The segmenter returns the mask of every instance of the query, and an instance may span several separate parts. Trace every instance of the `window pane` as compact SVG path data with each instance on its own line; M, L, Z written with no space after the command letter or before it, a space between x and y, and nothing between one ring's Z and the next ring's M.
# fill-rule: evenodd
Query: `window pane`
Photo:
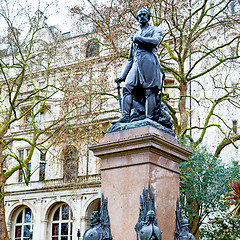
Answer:
M15 238L18 239L19 238L20 239L21 238L21 234L22 226L16 226L16 227L15 231L16 229L15 234Z
M30 225L25 225L24 228L24 236L22 237L30 237Z
M53 218L53 221L59 220L59 214L60 206L56 211Z
M32 123L32 116L30 115L29 114L26 118L26 122L28 123Z
M45 180L45 168L46 164L44 163L40 163L39 176L39 180L41 181Z
M40 155L40 161L46 161L46 152L41 152Z
M19 153L19 157L22 159L24 159L24 150L20 150Z
M89 42L87 46L86 53L86 57L90 57L97 56L99 53L99 45L98 41L94 40L93 40Z
M52 237L52 240L58 240L58 237Z
M64 178L73 178L77 177L78 173L78 165L77 156L77 152L78 151L69 149L64 155L64 158L65 162L63 166L63 170Z
M63 205L62 208L62 220L68 220L69 218L69 206L67 205Z
M19 214L17 218L17 222L16 220L17 223L22 223L22 219L23 209Z
M23 180L23 170L21 169L19 169L19 182L22 182Z
M58 236L59 232L59 225L57 222L56 224L52 224L52 236Z
M28 163L27 165L29 172L30 174L31 172L31 163Z
M31 222L31 209L30 208L26 208L25 211L25 218L24 222L26 223Z
M68 235L68 223L62 223L61 226L61 236L64 235L62 236L67 235Z
M40 115L40 123L43 123L44 121L44 112L41 112Z
M28 163L27 166L29 173L28 179L30 182L31 174L31 163Z
M68 240L68 237L61 237L61 240Z

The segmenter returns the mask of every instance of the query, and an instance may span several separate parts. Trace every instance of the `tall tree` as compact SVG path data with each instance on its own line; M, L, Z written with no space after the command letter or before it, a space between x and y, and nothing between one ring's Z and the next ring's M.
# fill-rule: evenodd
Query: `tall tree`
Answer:
M216 128L221 139L212 143L208 140L208 145L215 144L215 156L219 155L224 147L232 144L236 147L240 136L232 126L232 122L227 113L239 109L239 77L236 72L239 56L239 19L236 13L237 7L232 0L218 0L213 2L209 0L185 0L181 1L157 0L144 1L128 0L111 0L104 4L97 5L94 0L87 0L88 4L76 6L70 10L76 16L87 19L92 24L92 28L97 34L106 53L112 53L109 62L115 62L119 64L124 64L127 57L131 40L130 33L136 33L137 29L136 13L140 7L146 7L152 12L152 24L156 26L161 25L163 29L163 37L159 47L158 55L162 68L170 78L165 84L165 88L171 90L163 98L164 102L170 109L176 134L181 138L189 137L193 146L196 147L203 143L207 137L207 132L212 128ZM205 218L199 207L198 198L191 199L192 195L186 195L188 204L196 213L196 217L192 219L192 231L199 239L199 223ZM227 109L225 113L218 108Z
M59 104L59 95L63 94L63 90L57 82L53 83L53 72L50 70L58 50L60 39L56 34L51 33L46 23L46 19L43 9L41 12L39 8L31 9L27 7L21 8L20 5L11 6L7 1L2 1L0 7L0 11L1 33L0 38L1 42L0 79L0 157L0 239L9 239L5 221L4 194L4 187L7 180L17 171L21 169L22 177L28 185L30 178L30 172L28 165L35 149L42 150L46 142L60 129L67 114L57 114L49 109L49 101ZM27 144L29 151L25 157L19 155L12 147L16 142ZM43 122L42 115L46 113L52 120ZM23 134L16 133L24 130ZM37 79L41 78L41 84Z
M232 135L232 127L227 115L220 115L217 111L218 107L227 105L234 109L239 109L239 105L236 100L239 96L239 82L233 69L237 65L237 61L239 57L239 19L236 13L237 9L237 5L233 5L233 1L229 0L218 0L213 2L209 0L200 1L196 0L173 1L163 0L156 1L116 0L109 1L105 4L97 5L93 0L87 0L88 4L77 6L71 9L72 13L76 16L85 17L88 21L92 23L92 28L98 35L104 48L112 54L111 61L115 61L122 65L124 59L128 57L128 52L130 45L130 33L135 33L137 29L137 22L135 18L137 12L140 7L145 7L149 8L152 14L152 23L157 26L161 25L164 33L159 49L158 53L161 64L163 68L174 80L165 82L165 88L174 89L173 94L166 94L162 101L168 105L172 117L175 130L178 136L183 137L188 136L196 147L202 143L209 128L217 128L221 136L219 143L214 154L219 155L223 148L230 144L234 144L239 139L240 135L236 134ZM201 124L193 118L193 114L197 115L201 111ZM233 74L236 79L233 85L232 81ZM212 89L208 86L211 85Z
M205 148L198 148L193 150L193 153L189 160L180 165L181 170L180 181L180 188L182 204L186 217L190 219L191 227L191 231L193 232L197 239L199 239L199 230L203 223L204 223L211 217L217 217L221 215L229 209L222 198L229 190L228 182L231 180L235 180L240 174L240 167L236 162L228 165L223 164L220 158L216 158L213 154L209 153Z

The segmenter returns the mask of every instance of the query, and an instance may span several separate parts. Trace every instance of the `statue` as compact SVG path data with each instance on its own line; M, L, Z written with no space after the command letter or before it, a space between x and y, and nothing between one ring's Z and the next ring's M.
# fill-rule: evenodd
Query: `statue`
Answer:
M111 126L108 132L113 132L117 128L117 130L124 130L114 125L125 124L136 121L143 120L151 120L160 123L163 127L171 130L169 134L175 136L172 130L172 124L170 115L167 106L161 102L163 82L165 75L160 66L157 54L157 47L162 37L162 31L160 27L154 27L149 25L150 18L150 14L149 10L145 8L141 8L137 14L137 19L140 24L140 31L138 31L136 35L132 36L132 41L127 64L121 76L114 81L118 84L118 94L120 99L120 83L126 81L122 91L123 95L122 105L120 100L120 106L122 114L121 118L117 121L113 121Z
M111 240L112 238L110 232L110 228L108 211L107 206L107 199L104 199L103 194L102 196L102 200L100 209L100 213L96 212L98 211L93 211L93 212L90 218L90 228L88 228L85 232L83 236L83 240Z
M151 190L149 185L147 190L143 189L143 196L140 196L140 207L141 205L138 222L135 227L135 231L137 232L137 240L161 240L161 235L162 233L157 225L157 222L155 210L155 205L154 196Z
M176 215L176 223L175 236L175 240L196 240L192 233L189 232L189 227L190 225L187 219L182 219L181 210L179 205L179 200L177 200Z
M181 230L179 236L179 240L196 240L192 233L189 232L189 228L190 224L189 224L187 219L182 219L181 224Z

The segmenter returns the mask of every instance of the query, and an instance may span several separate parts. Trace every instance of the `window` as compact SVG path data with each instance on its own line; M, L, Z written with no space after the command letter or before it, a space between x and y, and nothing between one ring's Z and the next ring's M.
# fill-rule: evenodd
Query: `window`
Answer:
M73 218L71 209L68 204L63 203L65 204L59 205L57 206L54 211L52 216L51 227L51 239L54 240L72 240L72 218Z
M23 120L23 124L27 124L27 126L32 124L33 120L31 113L32 113L33 109L30 108L32 107L27 107L27 106L23 108L22 111L23 116L24 114Z
M40 152L40 162L39 177L39 181L41 181L45 180L45 175L46 159L46 151L42 151L44 152Z
M23 150L19 150L19 158L22 160L24 160L27 156L28 155L30 150L29 149L25 149ZM24 179L24 171L21 167L19 170L19 182L23 182ZM28 180L30 181L31 171L31 165L30 161L27 165L28 170L29 174ZM25 175L26 176L27 176L27 172Z
M231 12L231 14L235 14L235 10L236 4L235 0L231 0L230 6Z
M45 86L45 82L40 82L39 85L40 88L44 88Z
M98 55L99 53L99 42L96 40L92 40L88 42L86 50L86 57L93 57Z
M32 117L30 112L29 112L26 117L26 123L32 123Z
M43 123L44 121L44 111L41 111L40 114L39 118L40 116L40 123Z
M16 240L30 240L30 233L31 233L33 229L32 218L32 212L30 208L28 207L23 207L18 214L16 219L15 224L14 231L15 229L14 238Z
M232 127L233 133L237 134L237 120L232 120Z
M28 91L33 91L34 89L34 85L32 84L30 85L28 85Z
M77 151L74 147L70 146L64 154L63 171L63 177L68 179L77 177L78 173L78 166L77 155Z
M214 10L214 3L211 3L211 17L214 17L215 13L214 12L215 8Z

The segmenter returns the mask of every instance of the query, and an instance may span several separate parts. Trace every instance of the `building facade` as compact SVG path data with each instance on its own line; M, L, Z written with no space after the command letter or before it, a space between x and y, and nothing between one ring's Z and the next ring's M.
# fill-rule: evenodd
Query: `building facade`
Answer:
M53 59L51 66L47 69L50 73L48 83L45 75L46 67L45 59L40 59L32 74L25 83L24 90L22 96L28 95L36 89L43 89L51 83L60 89L63 88L67 91L57 91L53 98L48 98L38 116L38 125L45 127L50 125L55 118L69 111L66 123L58 136L51 141L45 142L33 152L31 160L27 165L29 176L25 170L19 169L9 178L5 187L5 202L7 226L10 238L16 240L32 239L37 240L77 240L79 230L82 237L84 232L89 226L92 211L99 210L101 194L101 162L88 151L87 146L95 141L101 140L112 119L119 117L120 113L117 99L111 96L117 95L115 87L114 79L120 76L125 62L111 61L111 53L97 37L92 32L93 26L83 23L86 28L82 33L77 31L78 36L72 35L72 31L62 34L56 27L49 27L49 32L45 33L48 39L61 39L61 44ZM32 114L25 114L20 123L11 125L7 137L32 136ZM239 115L237 110L225 105L219 105L217 112L227 120L227 124L232 127L231 135L238 132ZM187 109L188 114L191 110L192 124L198 126L202 125L208 110L208 105L193 104L191 109ZM214 84L209 81L206 85L206 91L210 94L200 96L201 84L192 85L192 96L204 102L207 98L210 99L219 93L211 91ZM203 145L207 145L210 149L214 149L221 140L219 129L211 128L206 135ZM11 151L21 159L25 159L29 154L30 144L22 141L11 144ZM225 161L231 157L238 159L240 152L232 146L228 146L221 155ZM177 112L177 90L171 87L164 89L172 99L170 103ZM7 162L4 167L6 172L17 164L16 159L8 158ZM176 82L173 77L167 74L165 85L175 86ZM232 84L238 84L240 78L235 74ZM98 92L109 93L109 95L101 94L96 98ZM219 117L218 118L218 125L224 125ZM29 106L27 103L23 107L26 112ZM5 59L12 53L5 52ZM49 135L45 134L42 138L43 141ZM4 82L0 75L0 82ZM29 183L25 184L26 177ZM199 132L192 133L197 136ZM72 112L68 110L75 108Z

